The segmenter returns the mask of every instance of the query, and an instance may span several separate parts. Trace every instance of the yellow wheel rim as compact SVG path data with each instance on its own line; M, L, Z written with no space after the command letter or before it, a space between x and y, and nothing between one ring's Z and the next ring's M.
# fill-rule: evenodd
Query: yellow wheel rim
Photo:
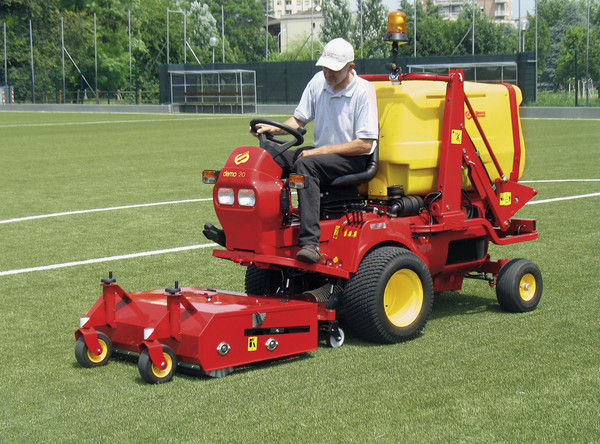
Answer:
M519 293L521 298L525 301L530 301L534 297L536 290L536 281L534 276L530 273L524 275L521 279L519 286Z
M106 343L102 339L98 339L99 345L100 343L101 350L100 354L97 355L93 353L92 353L88 348L87 353L88 358L92 363L97 364L103 361L106 357L108 352L108 348Z
M386 286L384 293L384 305L386 316L392 324L398 327L405 327L413 323L417 318L422 310L423 302L423 287L419 276L413 271L409 269L401 269L393 274Z
M158 378L165 378L171 371L173 364L173 362L170 355L166 353L163 352L163 359L165 360L166 364L165 368L163 369L156 367L152 362L152 371L154 375Z

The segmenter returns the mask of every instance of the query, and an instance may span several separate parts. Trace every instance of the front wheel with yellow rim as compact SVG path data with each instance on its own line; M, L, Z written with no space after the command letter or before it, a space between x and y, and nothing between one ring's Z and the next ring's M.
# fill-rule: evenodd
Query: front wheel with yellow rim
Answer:
M348 282L344 291L343 306L348 326L358 335L367 340L383 343L393 343L413 338L420 334L428 319L433 303L433 284L428 268L422 260L411 251L398 247L387 246L378 248L368 253L361 263L356 273Z
M527 312L535 309L540 301L543 286L541 272L536 264L528 260L519 258L511 260L502 267L498 275L496 290L497 298L500 305L504 310L511 312Z
M97 332L98 342L100 346L100 350L96 350L96 353L92 352L87 346L83 336L81 336L77 339L75 347L75 355L78 362L81 366L87 368L105 365L111 357L112 349L112 344L107 335L101 332Z
M172 349L163 343L162 347L164 363L165 363L164 367L155 366L152 361L148 349L144 349L140 354L138 361L138 369L142 378L149 383L155 384L167 382L171 380L177 366L176 356Z

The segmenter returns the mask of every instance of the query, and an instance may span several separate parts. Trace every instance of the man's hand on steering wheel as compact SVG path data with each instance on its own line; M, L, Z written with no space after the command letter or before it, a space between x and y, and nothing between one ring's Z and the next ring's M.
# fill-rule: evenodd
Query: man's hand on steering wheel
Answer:
M302 126L296 129L282 123L267 119L253 119L250 123L250 132L259 138L259 146L269 151L275 157L282 153L291 147L301 145L304 141L303 135L307 132ZM289 134L293 136L294 140L288 141L274 137L274 133L279 134Z
M263 133L268 133L272 135L281 135L286 134L284 131L275 126L267 124L260 124L260 123L256 125L256 131L254 131L251 126L250 129L250 133L256 137L260 137L258 136Z

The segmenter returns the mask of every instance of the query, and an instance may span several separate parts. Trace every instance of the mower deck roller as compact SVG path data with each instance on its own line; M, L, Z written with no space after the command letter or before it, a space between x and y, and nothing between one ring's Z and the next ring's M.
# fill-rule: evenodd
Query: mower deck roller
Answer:
M525 259L492 259L488 251L489 243L505 245L537 239L536 220L513 217L538 191L518 183L526 159L517 108L521 93L513 85L465 85L463 71L451 69L448 75L420 74L364 76L376 84L380 126L380 151L373 154L366 172L335 179L336 185L321 189L321 261L313 265L297 261L300 210L293 205L292 189L304 187L304 178L298 174L282 179L282 170L273 159L282 151L302 142L302 132L277 124L295 137L290 141L266 136L260 138L260 146L235 147L222 169L204 171L203 182L214 185L213 204L222 229L207 224L203 233L223 247L213 251L213 256L246 266L245 295L202 288L170 288L158 291L127 293L110 277L103 279L103 294L83 320L77 333L76 358L84 368L105 364L114 348L139 353L138 369L144 380L154 383L170 380L177 365L197 366L210 376L223 376L236 366L316 350L320 335L334 348L342 345L345 335L336 322L336 311L342 311L345 324L355 335L372 342L393 343L414 338L422 332L432 309L434 293L461 290L464 278L481 279L496 289L498 303L506 311L523 312L535 309L542 295L542 275L537 265ZM272 122L255 119L250 125Z

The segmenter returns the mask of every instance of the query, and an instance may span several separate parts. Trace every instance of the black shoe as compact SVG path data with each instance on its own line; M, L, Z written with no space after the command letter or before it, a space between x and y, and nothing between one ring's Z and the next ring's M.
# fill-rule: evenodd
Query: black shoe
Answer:
M319 263L322 257L319 250L319 247L315 245L306 245L301 248L296 255L297 260L308 263L315 264Z

